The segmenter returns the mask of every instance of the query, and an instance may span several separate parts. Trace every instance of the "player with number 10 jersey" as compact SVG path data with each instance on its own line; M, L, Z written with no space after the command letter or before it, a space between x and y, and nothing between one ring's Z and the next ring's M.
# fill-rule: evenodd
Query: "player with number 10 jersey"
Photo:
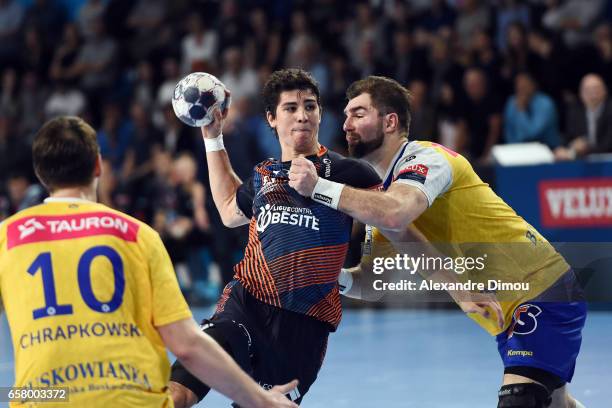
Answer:
M165 406L170 403L166 388L170 370L164 344L155 327L192 317L179 290L169 257L156 232L143 223L100 204L76 199L48 198L45 203L26 210L6 220L0 227L0 291L9 321L16 359L15 387L69 387L69 402L87 401L89 407L111 407L120 392L125 402L126 390L145 391L132 393L134 406ZM91 349L100 351L92 355Z

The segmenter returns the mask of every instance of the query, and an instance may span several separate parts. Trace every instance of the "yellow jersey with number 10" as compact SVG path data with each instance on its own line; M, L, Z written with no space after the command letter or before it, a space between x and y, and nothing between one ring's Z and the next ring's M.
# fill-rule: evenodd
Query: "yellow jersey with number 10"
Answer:
M15 387L68 387L69 404L57 403L61 407L172 407L172 402L167 391L170 369L165 347L155 327L191 317L191 313L180 291L170 259L157 233L142 222L102 205L82 200L47 199L45 203L22 211L0 224L0 295L10 326L15 356ZM20 402L10 406L30 406ZM55 403L44 403L51 408Z
M506 327L512 320L511 314L518 305L537 296L549 287L569 269L569 265L547 240L522 218L483 182L463 156L443 146L432 142L412 141L404 144L393 159L392 164L383 180L383 188L387 189L392 183L403 183L420 189L427 196L429 207L413 224L433 243L449 255L454 257L470 255L485 257L483 270L457 275L460 281L468 279L481 282L529 283L529 290L517 290L498 294L504 313ZM502 331L497 325L492 315L490 319L471 314L472 318L494 336ZM372 232L373 254L377 245L389 241L375 228Z

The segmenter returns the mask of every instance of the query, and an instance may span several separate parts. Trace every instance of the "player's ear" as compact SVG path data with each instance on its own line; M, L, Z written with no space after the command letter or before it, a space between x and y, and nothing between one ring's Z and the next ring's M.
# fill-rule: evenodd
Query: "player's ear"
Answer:
M94 170L94 178L97 178L101 176L102 172L102 159L101 154L98 154Z
M397 113L390 113L386 115L385 114L384 126L384 130L390 132L392 132L398 129L399 119Z
M271 112L270 111L266 111L266 118L270 127L275 128L276 126L276 119L275 115Z

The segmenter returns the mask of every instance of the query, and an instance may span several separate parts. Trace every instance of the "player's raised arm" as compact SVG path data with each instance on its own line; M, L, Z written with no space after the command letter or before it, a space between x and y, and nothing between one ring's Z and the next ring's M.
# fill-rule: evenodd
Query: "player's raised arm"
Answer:
M223 123L227 114L227 110L223 113L217 108L214 113L214 121L210 124L201 128L202 134L206 148L206 152L208 167L209 181L213 199L222 219L224 225L230 227L234 227L246 224L249 220L240 209L237 203L236 194L242 182L233 170L227 153L223 145L222 138L222 131Z
M270 391L266 391L251 379L217 343L205 333L201 331L193 319L184 319L173 323L156 327L168 349L175 355L188 370L202 381L230 398L242 407L265 408L290 408L298 406L283 395L298 386L296 381L276 387Z

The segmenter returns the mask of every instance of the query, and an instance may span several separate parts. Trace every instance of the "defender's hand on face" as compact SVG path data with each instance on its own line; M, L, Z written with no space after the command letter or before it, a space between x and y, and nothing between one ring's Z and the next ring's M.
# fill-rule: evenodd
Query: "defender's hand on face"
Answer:
M303 157L299 157L292 160L291 166L289 172L289 186L295 189L300 194L306 197L310 197L319 178L314 164L309 160Z

